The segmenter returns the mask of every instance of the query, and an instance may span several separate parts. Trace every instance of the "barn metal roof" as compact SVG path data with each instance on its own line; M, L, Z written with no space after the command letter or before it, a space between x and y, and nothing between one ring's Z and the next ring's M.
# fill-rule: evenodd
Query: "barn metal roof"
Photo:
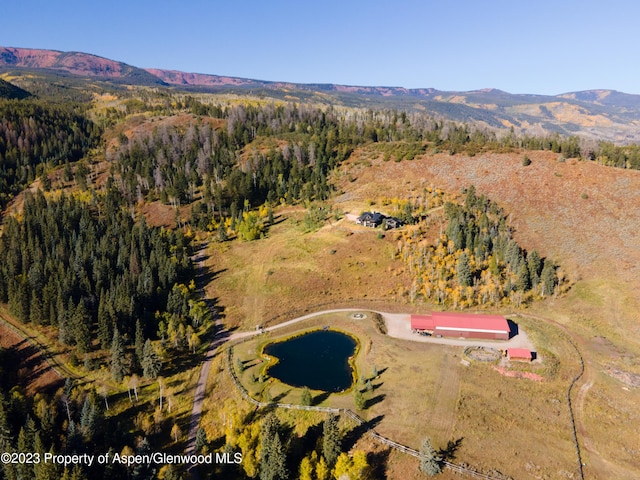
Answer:
M508 333L511 331L507 321L503 316L495 315L475 314L452 312L434 312L430 315L411 315L411 328L422 330L451 330L464 331Z

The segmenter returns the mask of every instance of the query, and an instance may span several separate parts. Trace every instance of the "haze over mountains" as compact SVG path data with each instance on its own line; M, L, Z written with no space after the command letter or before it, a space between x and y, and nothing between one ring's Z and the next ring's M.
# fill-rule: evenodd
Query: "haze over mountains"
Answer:
M174 88L199 92L216 92L227 91L303 100L362 107L376 107L426 111L448 119L482 124L495 128L509 129L537 135L552 132L627 143L640 141L640 96L605 89L566 93L554 96L527 94L514 94L491 88L465 92L442 91L431 88L409 89L398 87L370 86L352 86L329 84L304 84L277 82L150 68L145 69L86 53L20 48L0 47L0 74L18 75L26 70L37 73L55 72L59 75L73 75L111 83Z

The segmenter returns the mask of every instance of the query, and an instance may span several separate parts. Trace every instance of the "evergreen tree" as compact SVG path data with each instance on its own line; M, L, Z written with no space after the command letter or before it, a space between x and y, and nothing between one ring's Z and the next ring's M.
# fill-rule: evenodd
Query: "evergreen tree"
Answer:
M24 453L32 452L33 448L27 437L26 430L23 426L19 432L18 436L17 447L17 452ZM23 478L25 479L32 478L34 473L33 469L33 465L29 464L25 462L18 462L16 466L17 473L19 478Z
M117 328L114 331L111 349L111 374L115 381L120 383L128 372L125 357L125 349L122 338Z
M206 432L202 427L199 427L196 434L195 445L195 451L197 452L201 452L204 447L207 446L208 442Z
M135 341L135 349L136 365L141 366L143 361L145 341L142 326L139 318L136 320Z
M261 445L259 469L261 480L283 480L289 477L286 468L286 457L283 445L280 439L280 424L275 414L271 413L266 418L261 428L260 439Z
M101 348L105 349L109 348L113 336L110 316L108 312L107 299L105 291L101 290L99 297L100 297L98 308L97 323L98 321L98 338L100 342Z
M322 450L323 456L329 468L333 467L341 451L341 446L342 440L338 425L338 417L332 414L323 422L323 435Z
M442 459L433 448L430 442L429 438L425 438L422 444L420 452L420 470L428 476L434 476L440 473L442 469L441 464Z
M517 289L521 291L528 291L531 285L529 271L527 265L523 259L518 267L517 274L516 285Z
M302 392L301 397L301 404L305 406L310 406L312 403L312 396L310 391L308 387L305 387Z
M82 437L79 431L76 423L73 420L69 422L67 430L66 444L65 453L70 454L74 454L78 453L81 449L83 444Z
M150 339L147 339L144 345L142 360L143 375L147 378L152 379L157 378L161 370L162 364L161 360L152 344Z
M84 303L85 302L81 300L74 312L71 324L72 326L72 331L78 351L81 354L87 353L90 349L91 345L90 318Z
M541 275L542 291L543 296L552 295L557 282L557 278L555 268L550 261L546 260L544 264Z
M457 268L457 274L458 282L462 287L466 287L471 285L472 281L471 270L469 261L469 257L466 252L463 252L458 259Z
M365 399L363 394L360 390L359 388L355 388L354 391L354 400L356 407L360 410L364 410L366 407L366 399Z
M285 480L289 478L289 473L286 464L286 453L280 438L280 434L276 431L275 435L269 444L265 457L265 463L261 462L260 471L260 480Z
M537 251L533 250L527 254L527 265L532 286L535 287L539 284L540 278L542 263L541 259Z
M95 403L90 395L87 395L83 404L80 420L80 427L86 442L91 442L95 433L97 412Z

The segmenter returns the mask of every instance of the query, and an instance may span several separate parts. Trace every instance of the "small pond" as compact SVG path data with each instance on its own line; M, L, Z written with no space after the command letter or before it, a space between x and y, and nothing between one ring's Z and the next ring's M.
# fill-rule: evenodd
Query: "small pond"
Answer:
M347 389L352 386L353 374L349 359L354 354L356 347L356 340L348 335L333 330L318 330L295 337L285 341L268 344L263 350L264 354L279 359L278 363L268 368L269 375L289 385L296 387L307 387L314 390L320 390L328 392L337 392Z

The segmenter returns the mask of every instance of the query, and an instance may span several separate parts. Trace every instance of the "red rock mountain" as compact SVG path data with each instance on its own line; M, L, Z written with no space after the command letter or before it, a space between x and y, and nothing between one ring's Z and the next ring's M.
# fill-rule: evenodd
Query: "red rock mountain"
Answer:
M486 89L464 92L447 92L429 88L409 89L400 87L354 86L330 84L300 84L259 80L149 68L145 69L86 53L4 47L0 47L0 71L23 69L64 72L68 74L98 78L121 84L156 86L173 86L204 91L219 91L223 89L254 91L268 90L277 97L282 96L361 107L380 107L427 111L453 121L473 122L495 128L515 130L536 135L546 132L556 132L571 135L581 134L587 137L612 140L623 143L640 141L640 95L632 95L610 90L595 90L567 93L557 96L514 94L494 89Z
M158 84L163 82L156 77L139 68L123 63L90 54L78 52L65 52L50 50L4 47L0 47L0 67L18 67L36 69L49 69L67 72L76 75L95 77L104 77L116 79L136 79Z

